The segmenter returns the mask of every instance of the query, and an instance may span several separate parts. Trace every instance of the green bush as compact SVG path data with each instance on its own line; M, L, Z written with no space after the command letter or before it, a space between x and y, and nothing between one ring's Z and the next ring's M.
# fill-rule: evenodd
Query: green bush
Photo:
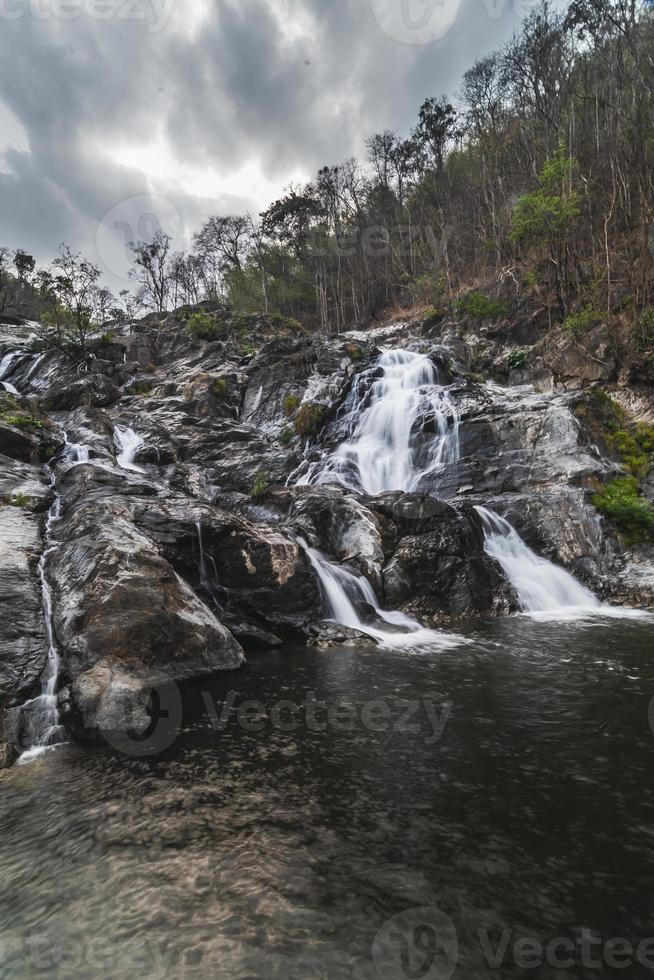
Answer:
M250 497L255 500L264 496L270 485L270 475L263 471L259 471L255 477L255 478L250 489Z
M645 477L650 470L652 464L649 456L633 433L623 429L619 429L609 435L607 440L610 447L616 451L625 466L634 477Z
M212 384L210 389L213 396L220 401L224 399L227 395L228 387L226 379L221 378L215 380Z
M138 381L129 386L125 393L128 395L135 395L148 396L152 391L154 384L152 381L142 380L144 381Z
M295 422L295 429L297 434L302 437L306 437L316 435L320 430L323 418L324 410L320 405L308 403L301 406L298 412Z
M279 436L279 441L283 446L287 446L291 444L295 436L293 429L289 426L284 426Z
M621 477L606 486L601 493L594 495L592 499L593 505L634 543L654 537L654 509L650 503L639 494L637 480L633 477Z
M42 421L26 413L12 414L0 413L0 419L6 424L17 428L26 429L42 429L43 425Z
M562 325L564 330L569 331L576 336L581 336L602 320L604 313L595 307L591 306L586 306L575 314L571 314L567 316Z
M292 417L298 409L300 404L300 400L298 396L294 395L286 395L283 401L283 406L285 414L288 418Z
M19 494L14 494L10 497L5 498L5 503L10 506L15 507L26 507L29 503L29 498L26 494L18 493Z
M365 356L365 352L360 346L350 343L345 343L345 350L346 354L350 357L350 359L356 362L362 360Z
M526 366L528 359L528 352L523 350L515 350L510 353L507 358L507 366L511 369L520 369Z
M456 304L456 308L459 313L470 317L474 319L497 319L506 315L507 311L506 304L499 300L494 300L478 292L473 291L460 299Z
M218 322L214 316L200 312L195 312L190 315L187 320L187 326L190 332L197 338L209 341L224 339L225 333L225 329L224 324Z

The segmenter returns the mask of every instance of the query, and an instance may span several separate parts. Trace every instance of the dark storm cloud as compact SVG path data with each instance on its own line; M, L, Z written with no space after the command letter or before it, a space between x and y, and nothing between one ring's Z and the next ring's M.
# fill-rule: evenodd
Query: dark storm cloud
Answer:
M456 0L408 0L413 33L402 39L403 21L395 16L404 0L213 0L0 0L0 99L24 128L28 152L9 150L0 162L0 243L25 246L45 259L64 238L93 252L98 224L123 200L163 193L181 219L177 234L187 231L213 210L236 210L266 204L245 191L229 196L220 182L255 161L280 190L291 172L311 175L317 167L361 152L366 136L385 127L407 132L425 96L456 91L463 71L477 58L508 37L525 11L501 0L462 0L457 13ZM196 196L178 182L157 183L133 151L129 167L120 164L119 150L166 141L172 162L181 168L206 168L217 175L211 199ZM456 13L447 34L432 43L420 43L420 15L434 10ZM72 14L70 19L42 16L54 7ZM385 30L380 27L380 9L391 15ZM114 14L104 19L92 15L99 10Z

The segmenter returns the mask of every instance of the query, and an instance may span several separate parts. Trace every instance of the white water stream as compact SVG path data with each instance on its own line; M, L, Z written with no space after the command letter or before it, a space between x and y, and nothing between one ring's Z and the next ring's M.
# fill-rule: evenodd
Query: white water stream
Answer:
M4 379L11 371L15 361L21 359L25 353L21 351L12 352L4 356L0 362L0 382L6 391L14 395L19 395L19 392L14 385Z
M131 427L123 428L117 425L114 430L114 439L117 447L120 451L117 456L117 461L120 467L126 470L139 473L145 473L145 469L135 464L136 453L145 445L144 441Z
M319 551L308 546L304 540L298 539L318 577L329 617L339 624L356 630L374 638L383 646L400 647L437 647L444 649L466 642L462 637L426 629L417 620L399 611L386 611L381 608L377 596L366 578L343 566L331 562ZM357 605L361 608L371 607L374 612L367 618L358 610ZM379 621L387 625L383 627Z
M336 482L372 494L393 490L414 491L423 480L459 458L459 416L446 387L439 381L438 372L432 361L425 355L402 349L384 350L376 366L384 373L370 385L365 384L365 375L356 391L349 415L351 420L351 436L332 453L312 466L300 482L313 484ZM426 440L422 430L424 423L434 426L434 436Z
M482 519L485 536L485 552L500 564L507 578L516 591L523 612L550 612L571 609L598 610L602 605L591 591L581 584L566 570L539 556L529 548L509 522L485 507L475 507Z
M30 747L20 756L19 763L26 763L41 755L49 747L64 740L64 731L60 724L57 702L57 692L60 660L54 632L52 592L47 576L47 564L49 556L56 550L56 546L49 546L43 551L38 568L41 587L43 612L47 645L46 663L41 683L41 692L39 696L23 705L21 709L24 721L24 728ZM45 531L45 541L50 541L52 525L60 517L61 499L57 494L47 516ZM54 471L50 471L51 484L54 488L55 478Z
M424 480L460 458L459 416L446 388L439 380L437 369L428 356L401 349L384 350L376 364L383 374L370 385L363 374L354 393L349 438L331 453L312 465L300 482L313 484L334 482L373 494L393 490L414 491L424 485ZM514 588L523 612L565 618L575 614L630 615L629 611L603 605L592 592L576 580L569 572L534 553L507 521L483 507L477 507L484 526L486 553L498 562ZM406 643L423 627L397 612L383 613L367 581L332 563L315 550L306 550L320 580L332 618L340 623L379 637L380 630L363 622L352 600L360 598L375 608L378 616L394 627L403 627ZM425 421L434 432L430 439L425 432ZM393 643L398 643L398 633L390 632Z

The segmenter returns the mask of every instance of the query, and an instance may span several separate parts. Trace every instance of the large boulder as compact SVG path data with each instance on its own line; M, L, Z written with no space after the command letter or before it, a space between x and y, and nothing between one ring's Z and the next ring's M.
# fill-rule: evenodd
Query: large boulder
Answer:
M430 496L414 494L391 493L367 500L367 505L385 521L385 547L388 559L383 571L384 595L387 606L403 608L432 623L476 613L492 613L508 610L513 600L496 564L484 553L484 538L480 518L472 508L463 507L458 510Z

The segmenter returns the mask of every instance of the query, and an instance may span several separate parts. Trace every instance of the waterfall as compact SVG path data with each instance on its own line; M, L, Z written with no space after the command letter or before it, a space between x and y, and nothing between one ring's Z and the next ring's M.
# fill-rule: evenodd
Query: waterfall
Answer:
M123 469L139 473L144 473L145 469L135 464L134 461L136 454L145 444L143 439L134 432L133 428L124 428L116 426L114 430L114 439L117 447L120 451L117 457L118 465Z
M555 612L574 609L586 611L604 609L592 592L582 585L567 571L533 552L509 523L494 512L483 507L475 507L482 519L485 536L485 552L500 564L507 578L515 590L523 612Z
M65 444L64 451L64 459L74 465L90 462L90 449L85 445L75 444L69 442L67 434L64 433Z
M375 639L384 647L438 647L442 649L459 645L466 642L463 638L425 628L415 619L399 611L386 611L382 609L372 587L366 578L343 566L331 562L317 549L310 548L303 539L298 538L298 542L305 552L318 578L328 615L334 621L343 626L354 629Z
M459 416L444 384L440 384L436 367L426 355L402 349L383 350L375 368L359 378L353 391L347 419L350 424L350 437L330 454L310 468L300 482L311 484L337 482L355 490L376 494L391 490L416 491L427 476L438 473L443 467L459 459ZM434 427L434 436L427 440L421 438L425 423ZM370 378L380 371L382 375L369 384Z
M11 371L15 361L23 357L25 352L11 352L4 356L0 362L0 382L6 391L14 395L19 395L18 390L10 382L3 380Z
M49 555L54 552L56 545L44 550L39 563L38 569L41 586L43 611L47 645L46 663L41 683L41 694L37 697L21 706L21 713L25 732L27 736L29 747L20 757L19 763L28 762L45 752L48 747L64 740L64 731L60 723L57 702L57 692L60 660L54 633L52 591L47 578L47 563ZM60 497L56 496L46 519L45 538L47 543L50 539L52 526L59 517L61 504ZM50 471L51 484L54 488L55 478L54 472Z

